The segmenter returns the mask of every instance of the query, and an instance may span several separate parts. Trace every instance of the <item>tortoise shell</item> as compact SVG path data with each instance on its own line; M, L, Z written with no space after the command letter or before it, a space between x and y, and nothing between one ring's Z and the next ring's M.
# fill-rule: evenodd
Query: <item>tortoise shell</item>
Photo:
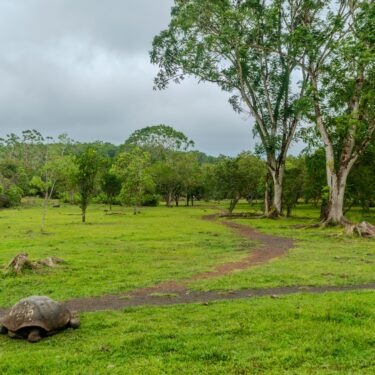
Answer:
M16 332L21 329L29 327L39 327L43 329L47 332L58 330L64 328L69 322L72 317L71 312L59 303L45 296L33 296L21 300L13 306L7 315L2 319L0 323L10 331Z

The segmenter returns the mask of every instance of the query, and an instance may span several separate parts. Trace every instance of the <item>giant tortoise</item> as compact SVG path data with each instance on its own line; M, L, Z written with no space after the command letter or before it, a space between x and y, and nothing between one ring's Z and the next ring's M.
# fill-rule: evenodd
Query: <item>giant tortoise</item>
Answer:
M33 296L21 300L11 308L11 310L0 321L0 333L5 334L13 338L25 338L31 342L39 342L43 337L51 335L63 329L71 327L78 329L80 322L67 308L55 301L45 296Z

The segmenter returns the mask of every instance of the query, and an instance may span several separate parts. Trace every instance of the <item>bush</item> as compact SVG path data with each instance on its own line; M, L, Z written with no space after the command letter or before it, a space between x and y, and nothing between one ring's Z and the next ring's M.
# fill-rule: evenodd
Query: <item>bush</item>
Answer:
M10 207L10 201L8 196L4 194L0 193L0 208L6 208Z
M18 206L21 204L21 200L23 195L23 193L22 189L15 185L13 185L7 190L6 195L8 196L9 200L10 206Z
M93 197L92 196L91 202L95 204L106 204L107 202L107 197L105 193L102 192L97 195Z
M78 204L79 198L78 194L77 193L73 194L73 196L70 194L65 192L61 192L57 194L57 196L60 201L60 202L70 204Z
M154 194L147 194L143 197L141 205L144 206L154 207L158 206L160 201L160 197L158 195Z

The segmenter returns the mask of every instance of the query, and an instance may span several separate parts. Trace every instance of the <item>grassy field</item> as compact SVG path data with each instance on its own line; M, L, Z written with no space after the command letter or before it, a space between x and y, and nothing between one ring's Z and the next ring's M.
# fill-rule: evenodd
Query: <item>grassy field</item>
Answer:
M139 308L116 312L90 313L82 315L82 328L76 331L68 330L32 346L28 342L0 338L0 373L7 374L230 374L373 374L375 370L375 334L374 330L375 310L375 294L371 292L355 293L338 293L322 295L299 295L277 299L265 298L215 303L206 306L199 304L157 308Z
M304 294L274 298L268 297L203 304L132 308L114 312L86 313L81 315L82 326L78 331L68 330L34 345L0 336L0 374L323 374L375 374L375 291L311 294ZM45 235L39 232L41 209L35 206L0 211L0 264L4 265L18 252L27 250L32 260L53 255L65 258L66 263L59 268L41 272L31 272L19 277L4 276L0 277L0 306L7 306L27 295L46 294L61 301L74 297L123 292L169 280L180 280L213 268L218 264L239 260L256 246L219 223L200 220L203 216L217 211L203 205L195 208L147 208L138 216L132 215L130 210L114 208L116 214L108 215L104 206L92 205L88 212L88 224L81 225L78 207L65 206L49 210ZM296 247L285 256L254 268L190 284L191 289L220 290L292 285L343 285L375 281L375 241L347 237L338 229L294 229L292 225L312 222L319 215L312 207L300 206L293 218L280 220L242 219L236 222L255 227L263 232L296 238ZM241 204L238 211L249 210L248 205ZM360 220L360 213L354 210L353 217Z
M19 210L0 210L0 264L6 265L14 255L25 250L31 259L45 258L52 255L63 258L67 263L53 270L47 269L43 272L31 272L21 277L8 277L4 276L0 278L0 306L11 305L25 295L40 294L63 300L75 297L101 295L105 293L116 293L153 285L161 281L178 280L212 269L214 265L240 259L247 254L252 244L232 233L229 229L217 224L201 220L202 215L212 212L204 208L190 209L145 208L140 215L135 216L128 210L116 208L112 215L108 215L104 206L90 206L88 213L88 221L86 225L80 223L80 212L78 207L67 206L57 209L50 209L48 215L46 233L40 233L41 208L31 207Z
M309 206L301 206L295 212L295 216L278 220L256 219L245 219L235 220L240 224L249 225L265 233L293 238L297 241L295 248L289 251L288 255L262 266L230 274L223 277L196 282L190 285L191 289L206 290L226 290L248 288L256 288L298 285L312 286L325 285L345 285L366 283L375 281L375 239L363 239L346 236L342 229L332 228L323 229L319 228L295 229L294 225L309 224L314 223L319 216L319 211ZM353 210L349 219L356 220L366 220L374 223L374 216L362 218L359 211ZM236 211L249 211L249 205L241 204Z

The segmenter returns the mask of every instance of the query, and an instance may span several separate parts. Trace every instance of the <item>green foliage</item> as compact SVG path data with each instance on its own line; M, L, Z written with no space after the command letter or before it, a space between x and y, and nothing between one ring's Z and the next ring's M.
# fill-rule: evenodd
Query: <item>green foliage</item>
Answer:
M163 196L167 206L171 206L173 199L177 206L181 197L185 196L186 200L186 204L193 203L196 198L199 199L202 194L203 184L204 186L202 172L198 154L194 152L169 152L165 160L162 160L154 164L151 169L152 176L155 182L157 191Z
M130 152L126 152L119 154L112 168L112 172L119 176L122 182L122 186L120 194L120 199L126 204L132 205L136 207L140 207L144 194L148 191L153 190L153 186L154 186L152 178L148 168L150 164L150 157L148 153L137 147L135 147Z
M114 198L119 195L122 186L121 179L116 175L112 173L108 172L102 176L101 183L101 187L103 191L106 195L111 208Z
M0 208L9 208L11 204L9 198L6 194L0 193Z
M79 195L79 205L82 211L82 222L85 222L86 216L86 210L88 206L95 189L95 185L96 179L98 173L101 160L94 148L88 148L76 156L75 162L77 166L77 170L75 176L74 176L78 191Z
M323 187L327 184L326 172L325 157L324 149L320 148L313 153L305 155L306 174L305 189L304 196L306 201L313 200L316 206L318 202L322 197L322 191Z
M291 214L292 210L298 203L299 199L303 198L305 190L306 175L305 164L305 160L301 157L297 158L293 157L288 157L286 165L285 178L283 192L283 204L287 211L286 215L288 218Z
M375 206L375 188L374 190L375 182L375 146L372 144L363 155L356 166L351 173L348 180L348 185L346 197L347 209L348 210L357 205L361 207L364 214L369 214L370 208Z
M143 128L132 133L125 143L125 150L128 150L133 147L139 147L147 151L150 155L153 161L166 157L166 152L171 151L186 151L190 148L194 147L194 142L181 132L169 126L162 124Z
M165 89L171 81L179 83L187 76L194 76L200 81L213 83L232 95L230 101L235 111L250 114L254 120L254 133L259 136L262 144L258 149L265 154L268 166L274 180L274 185L282 186L283 168L288 151L303 112L306 112L305 93L307 86L306 75L301 75L296 57L299 47L293 43L293 32L303 21L303 7L293 2L285 3L277 0L264 2L255 1L177 0L173 8L171 21L167 29L154 38L153 48L150 54L152 63L158 65L159 71L155 80L156 89ZM281 209L278 195L274 194L275 198L275 209L279 215ZM293 76L297 77L292 83Z
M142 199L141 205L147 207L155 207L159 206L160 201L160 197L156 194L153 194L149 193L144 195Z
M240 199L245 198L251 201L262 196L266 169L265 163L260 159L250 153L245 152L234 158L221 156L212 171L214 181L213 186L216 192L214 193L217 198L224 199L230 199L229 211L232 212Z
M6 194L9 200L10 206L18 206L21 204L21 200L23 195L23 193L22 189L15 185L13 185L7 189Z

